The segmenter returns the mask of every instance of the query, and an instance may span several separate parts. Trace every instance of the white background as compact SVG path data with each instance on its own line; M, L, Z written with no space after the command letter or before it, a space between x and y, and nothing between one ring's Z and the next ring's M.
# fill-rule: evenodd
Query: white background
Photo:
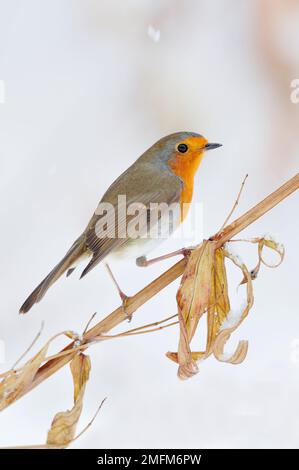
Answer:
M290 103L291 81L298 76L298 2L277 0L235 1L231 0L145 1L47 0L8 1L0 0L0 79L5 81L5 103L0 105L1 284L0 337L5 343L5 363L0 364L3 371L10 367L28 346L44 320L45 326L40 346L53 334L66 329L81 331L93 312L98 311L97 321L119 305L117 294L103 267L99 266L79 283L77 271L68 280L62 279L28 315L20 317L17 311L27 295L62 256L85 225L109 184L151 144L164 135L179 130L200 132L213 141L224 143L222 148L206 156L196 177L195 201L204 203L204 236L208 237L221 225L235 198L245 173L250 173L237 214L245 211L297 172L299 150L298 137L299 105ZM298 246L298 195L293 195L244 232L244 236L254 236L273 231L286 246L285 262L276 270L264 268L255 283L255 304L249 316L231 340L233 346L241 339L249 339L249 353L244 363L238 366L219 363L212 357L200 366L200 374L183 383L176 378L176 366L165 357L165 352L177 350L178 330L174 328L153 334L106 342L90 349L92 369L78 431L87 423L104 397L109 397L95 423L73 446L107 448L132 447L182 448L269 447L298 447L299 379ZM67 367L0 414L1 446L44 443L54 413L72 407L72 386L70 373ZM176 312L177 281L138 311L130 327L161 319ZM133 262L112 266L124 290L133 294L175 261L171 260L146 269L137 268ZM253 248L240 247L240 253L251 268L255 261ZM165 243L153 256L171 251L185 242L177 240ZM233 297L240 275L233 270L230 275ZM148 34L149 24L161 33L157 43ZM236 305L242 302L244 291L241 287L234 301ZM66 343L59 339L52 352Z

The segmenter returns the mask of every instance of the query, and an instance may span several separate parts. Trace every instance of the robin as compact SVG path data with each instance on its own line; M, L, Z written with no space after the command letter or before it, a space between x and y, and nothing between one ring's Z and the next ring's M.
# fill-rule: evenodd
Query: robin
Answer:
M195 174L202 160L205 151L220 147L222 144L210 143L202 135L190 132L177 132L162 138L146 151L123 173L113 182L104 195L84 231L76 240L63 258L44 279L29 296L20 309L20 313L27 313L34 304L40 301L52 284L65 273L69 276L73 271L80 260L88 257L90 260L81 275L81 279L99 263L112 257L135 257L138 265L143 265L149 250L164 240L165 229L160 228L158 232L159 236L151 236L153 226L163 227L164 212L160 211L159 216L151 217L154 212L153 206L177 204L182 210L171 219L167 213L168 237L184 219L188 211L182 209L189 206L192 200ZM106 265L118 289L121 298L125 303L126 297L117 284L108 265ZM145 217L139 215L136 220L136 209L145 208ZM137 233L128 233L133 224L135 228L139 225ZM118 209L126 209L121 211L121 216Z

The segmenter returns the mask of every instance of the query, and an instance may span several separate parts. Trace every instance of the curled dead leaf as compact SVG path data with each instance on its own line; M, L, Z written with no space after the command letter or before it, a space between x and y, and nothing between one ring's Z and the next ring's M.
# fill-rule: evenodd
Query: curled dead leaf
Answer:
M248 349L248 341L241 340L233 353L229 354L224 351L225 346L231 335L239 326L247 316L253 304L253 292L252 279L257 276L261 263L268 265L263 258L263 248L267 246L277 252L280 257L280 262L270 267L276 267L282 262L284 255L284 247L272 238L266 237L251 239L246 241L258 244L258 264L250 273L245 264L238 255L229 250L228 246L217 248L214 240L205 240L200 246L193 250L190 256L177 294L178 314L180 330L178 352L168 352L166 357L179 364L178 373L179 378L184 379L191 377L198 372L198 361L204 359L213 354L218 361L239 364L245 359ZM247 298L244 306L237 312L231 311L228 290L228 283L225 262L226 258L230 259L242 272L243 276L242 284L246 284ZM191 342L203 314L207 314L207 331L206 350L197 352L191 351Z
M16 370L12 369L4 374L3 373L4 377L0 383L0 411L1 411L16 400L27 388L29 388L40 366L45 359L48 348L51 341L50 339L46 344L35 356L28 361L20 368Z
M179 378L184 379L188 378L194 375L198 372L198 361L207 357L212 353L212 348L214 340L220 328L222 323L230 309L227 281L224 260L223 250L216 247L216 241L206 240L191 253L181 283L177 296L178 310L178 315L180 327L180 336L178 349L177 353L167 353L167 357L179 364L178 374ZM193 338L200 319L207 312L208 329L206 347L205 351L192 352L190 348L190 344Z
M70 365L74 386L74 405L72 409L64 412L60 412L56 414L52 422L47 438L47 445L61 447L66 447L74 440L77 424L81 414L83 406L83 400L86 384L88 380L91 366L89 356L80 353L74 357Z
M271 236L271 235L267 234L262 237L257 237L249 239L241 239L236 241L252 243L258 245L258 260L257 264L250 272L252 280L256 279L260 269L262 263L267 267L271 268L275 268L279 266L283 262L285 254L285 250L284 245L277 241ZM264 260L263 253L264 247L267 247L272 250L276 252L279 256L279 261L276 263L270 263ZM247 282L244 276L240 284L240 285Z
M179 378L183 379L191 377L198 372L198 367L192 355L190 348L190 344L196 330L199 321L201 317L206 311L209 305L211 294L211 283L216 242L204 241L199 247L191 252L177 295L178 313L180 328L180 336L177 357L179 366L178 373Z
M213 349L214 356L221 362L227 362L233 364L238 364L244 361L248 350L248 342L243 340L239 342L235 352L229 355L224 352L224 346L230 337L232 332L236 330L248 314L253 304L254 299L253 296L253 289L251 276L246 266L239 258L225 250L223 250L224 256L230 259L235 265L241 269L246 280L247 290L247 301L243 309L242 308L238 317L229 322L229 312L221 327L219 333L215 339Z
M68 330L51 337L42 349L21 367L15 368L15 367L1 374L0 375L0 398L0 411L8 406L15 401L29 389L33 381L38 370L43 363L55 356L47 357L46 355L48 351L50 343L51 343L58 337L64 335L68 336ZM19 363L21 358L26 354L39 336L40 331L31 345L22 355L15 365ZM67 351L62 351L59 355L61 356L68 353Z

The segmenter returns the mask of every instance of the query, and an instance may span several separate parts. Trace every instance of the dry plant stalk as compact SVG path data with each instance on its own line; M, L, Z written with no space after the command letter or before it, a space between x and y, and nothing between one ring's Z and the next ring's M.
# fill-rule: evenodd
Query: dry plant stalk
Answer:
M193 249L189 256L182 259L130 299L125 308L130 316L141 306L174 280L184 273L177 296L178 306L178 320L163 326L158 325L176 317L175 315L159 322L130 330L121 334L109 336L104 335L127 318L121 306L92 328L85 330L82 337L70 331L61 333L74 340L55 356L46 357L49 345L58 335L50 339L42 349L31 359L18 369L12 369L0 375L0 410L5 408L49 377L70 361L74 384L74 405L72 409L55 416L45 445L36 447L65 447L74 440L75 429L82 410L84 392L90 369L90 359L81 352L96 342L123 336L149 332L179 323L180 329L178 353L167 353L168 357L179 364L178 374L180 378L188 378L198 371L197 361L213 354L218 360L235 364L242 362L246 355L248 345L246 341L240 341L235 352L229 355L224 352L224 347L231 334L240 324L247 315L253 303L252 279L256 277L262 264L267 264L261 256L264 246L274 249L280 256L280 263L283 259L284 251L282 246L270 237L264 237L240 241L247 241L258 244L258 264L250 273L242 261L232 253L226 244L234 236L255 221L296 190L299 186L299 173L250 210ZM225 263L225 258L229 259L244 273L242 282L247 284L247 300L245 305L236 316L230 310ZM205 352L191 352L190 344L200 320L205 313L207 317L208 330Z

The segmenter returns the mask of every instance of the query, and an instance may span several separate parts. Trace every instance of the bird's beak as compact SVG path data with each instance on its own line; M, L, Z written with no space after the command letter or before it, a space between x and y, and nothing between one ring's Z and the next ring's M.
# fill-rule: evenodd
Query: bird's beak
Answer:
M222 146L222 144L216 143L209 143L205 145L204 150L210 150L215 149Z

